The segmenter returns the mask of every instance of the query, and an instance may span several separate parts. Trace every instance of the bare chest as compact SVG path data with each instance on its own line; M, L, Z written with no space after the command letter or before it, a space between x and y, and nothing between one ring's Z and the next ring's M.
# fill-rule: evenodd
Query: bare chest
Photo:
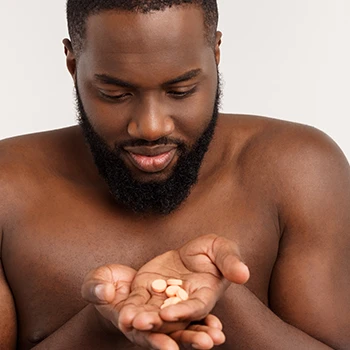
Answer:
M86 192L69 193L65 191L56 196L41 196L39 202L30 206L24 206L7 234L3 248L3 262L8 280L15 298L19 328L19 337L24 348L28 347L28 340L33 342L46 337L70 319L86 305L80 295L80 288L85 275L90 270L106 263L114 263L127 265L137 269L154 257L166 251L177 248L191 239L201 235L212 233L228 237L235 240L241 248L242 257L250 268L252 277L248 286L263 302L267 302L268 283L277 252L278 242L276 219L265 199L253 194L241 193L230 194L224 189L215 191L213 189L188 201L181 209L168 217L158 218L145 218L128 215L103 199Z

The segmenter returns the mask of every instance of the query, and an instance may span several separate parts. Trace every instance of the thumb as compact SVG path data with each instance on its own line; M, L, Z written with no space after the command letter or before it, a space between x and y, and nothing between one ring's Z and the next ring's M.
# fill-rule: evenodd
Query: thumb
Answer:
M115 287L111 283L97 280L87 280L82 286L81 293L83 298L90 303L97 305L101 305L108 304L112 303L115 298Z
M244 264L240 255L239 248L235 242L220 236L216 236L213 242L211 251L209 254L210 258L220 271L225 278L233 283L242 284L246 283L249 280L250 276L249 268Z
M107 266L102 266L89 272L86 276L82 285L81 292L83 298L87 301L96 305L103 305L118 301L115 299L123 299L124 296L130 294L130 285L136 273L134 269L121 265L105 265Z

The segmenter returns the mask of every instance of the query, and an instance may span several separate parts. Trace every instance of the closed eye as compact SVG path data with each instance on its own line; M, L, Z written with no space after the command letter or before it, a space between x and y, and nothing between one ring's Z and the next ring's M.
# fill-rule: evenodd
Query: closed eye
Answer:
M127 98L128 97L132 95L131 93L126 93L115 95L109 95L104 93L100 91L99 90L100 95L104 98L111 101L116 101L121 102Z
M172 90L167 92L167 94L171 96L172 98L179 99L185 98L191 95L196 91L196 87L193 87L192 89L185 91L180 91Z

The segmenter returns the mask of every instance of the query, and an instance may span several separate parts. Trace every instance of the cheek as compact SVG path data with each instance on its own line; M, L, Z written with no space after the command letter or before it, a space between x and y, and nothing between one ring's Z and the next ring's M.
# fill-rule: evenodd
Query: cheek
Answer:
M191 143L201 135L204 130L207 126L212 116L212 108L213 104L208 104L208 99L197 97L189 100L183 107L183 109L177 107L177 114L173 118L176 127L176 131L180 134L185 138Z
M96 90L88 83L82 81L79 85L79 92L81 97L85 112L96 132L110 145L114 144L115 140L126 137L127 126L128 122L127 115L127 110L121 105L114 104L103 101Z
M216 93L216 86L209 86L203 87L194 95L184 102L182 107L177 106L174 118L176 125L176 130L187 137L190 143L198 138L204 131L207 127L213 115Z

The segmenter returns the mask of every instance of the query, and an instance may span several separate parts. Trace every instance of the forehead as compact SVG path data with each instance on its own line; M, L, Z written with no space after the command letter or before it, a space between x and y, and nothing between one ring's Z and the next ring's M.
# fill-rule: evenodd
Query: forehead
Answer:
M141 74L145 69L150 70L154 68L160 69L165 68L173 71L177 70L181 73L186 68L182 66L194 66L202 63L208 56L213 57L213 52L209 45L205 35L204 18L203 11L198 6L177 6L160 11L156 11L144 14L124 11L105 11L89 17L86 24L86 37L81 59L92 70L103 70L112 73L131 71Z

